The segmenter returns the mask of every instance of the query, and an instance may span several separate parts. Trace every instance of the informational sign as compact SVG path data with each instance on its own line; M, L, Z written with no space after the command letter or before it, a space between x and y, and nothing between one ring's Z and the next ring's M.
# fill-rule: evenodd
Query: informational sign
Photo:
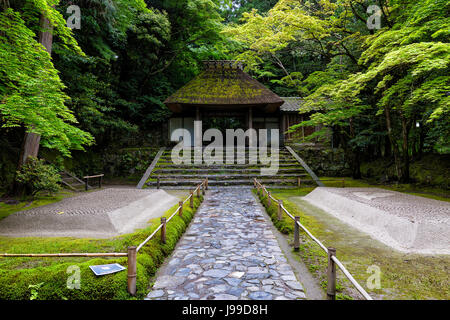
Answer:
M115 263L116 264L100 265L94 266L90 266L91 270L93 271L95 275L100 276L114 273L122 271L127 269L119 264Z

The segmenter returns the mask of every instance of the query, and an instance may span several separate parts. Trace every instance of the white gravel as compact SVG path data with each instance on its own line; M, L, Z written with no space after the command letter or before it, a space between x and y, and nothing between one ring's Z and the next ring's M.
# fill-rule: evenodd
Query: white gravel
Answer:
M404 252L427 254L450 254L450 203L406 194L377 188L331 188L319 187L302 199L335 216L344 222L368 234L374 238L397 250Z

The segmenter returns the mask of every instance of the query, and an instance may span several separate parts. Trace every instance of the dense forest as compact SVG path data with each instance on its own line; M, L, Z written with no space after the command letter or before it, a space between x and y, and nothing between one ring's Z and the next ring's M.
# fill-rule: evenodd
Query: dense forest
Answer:
M152 129L162 126L171 115L162 101L200 72L203 59L234 59L246 61L246 71L280 95L301 97L305 100L300 113L312 114L309 120L291 127L293 132L302 126L322 125L324 129L313 135L311 139L327 139L331 129L337 146L344 149L350 160L354 178L360 176L360 165L363 160L384 157L393 160L399 181L407 182L410 178L410 161L427 153L450 154L450 75L450 2L443 0L235 0L0 0L0 187L12 186L16 169L24 164L28 155L36 155L39 150L30 150L29 146L37 143L41 150L54 152L60 159L70 157L75 151L98 152L126 147L152 146ZM67 8L74 5L80 7L81 25L71 29L66 26L74 13Z

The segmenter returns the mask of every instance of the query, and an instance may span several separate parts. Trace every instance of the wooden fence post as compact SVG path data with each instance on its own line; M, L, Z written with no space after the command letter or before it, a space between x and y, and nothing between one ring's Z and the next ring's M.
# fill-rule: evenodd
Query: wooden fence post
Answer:
M265 197L265 189L263 185L262 190L262 197Z
M283 203L283 201L282 200L278 200L278 221L281 221L282 219L282 207L281 207Z
M160 189L160 178L158 175L157 180L157 189Z
M100 176L99 181L99 187L101 190L102 186L102 182L103 176Z
M298 188L302 187L301 186L301 179L299 176L297 181L298 183Z
M205 184L204 182L201 184L202 192L203 197L205 194Z
M178 212L180 217L182 217L183 213L183 201L180 201L179 204L179 208L180 206L179 212Z
M200 187L198 187L197 190L197 197L200 198Z
M194 191L191 191L190 194L190 207L193 208L194 208Z
M342 187L345 188L345 176L342 181Z
M88 191L88 178L85 178L85 191Z
M268 207L272 206L271 205L271 195L269 191L268 193Z
M254 181L254 188L257 188L256 178L255 177L253 183Z
M161 222L162 226L161 231L161 240L164 245L166 242L166 223L167 219L165 217L161 217Z
M335 263L332 259L333 256L336 256L336 249L334 248L329 247L328 250L328 258L327 279L327 300L335 300L336 296L336 267Z
M300 222L300 218L299 216L295 216L295 220L294 237L294 251L299 251L300 245L300 228L298 224L299 220Z
M135 296L136 292L136 273L137 275L136 266L136 254L137 256L136 246L131 246L129 247L128 248L128 271L127 269L128 275L128 291L130 295Z
M209 180L208 182L208 178L207 176L205 181L206 185L205 186L206 190L208 190L208 186Z

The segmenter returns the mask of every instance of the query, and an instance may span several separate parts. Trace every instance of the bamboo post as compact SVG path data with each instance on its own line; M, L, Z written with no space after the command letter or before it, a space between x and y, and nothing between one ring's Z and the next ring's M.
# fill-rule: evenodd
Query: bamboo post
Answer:
M278 221L281 221L282 219L282 206L283 202L282 200L278 200Z
M204 182L201 184L202 192L203 197L205 194L205 184Z
M253 183L254 181L254 188L257 188L256 178L255 177Z
M160 189L160 178L158 175L157 180L157 189Z
M298 224L299 220L300 222L300 218L299 216L295 216L295 221L294 238L294 251L299 251L300 245L300 228Z
M197 187L197 198L200 198L200 187Z
M299 189L301 186L301 179L299 176L297 180L298 186Z
M262 190L262 196L265 197L265 189L263 185Z
M190 207L193 208L194 208L194 191L191 191L190 194Z
M181 201L180 200L179 205L180 208L178 213L181 218L183 214L183 201Z
M127 269L128 275L128 291L130 295L135 296L136 292L136 273L137 275L136 266L136 254L137 256L136 246L131 246L129 247L128 248L128 271Z
M329 247L328 250L328 255L327 282L327 300L335 300L336 296L336 267L335 263L331 257L336 256L336 249L334 248Z
M271 195L269 191L268 193L268 207L272 206L271 205Z
M164 245L166 242L166 227L167 219L165 217L161 217L161 222L162 226L161 231L161 241Z
M257 186L257 195L260 196L260 187L258 183Z
M205 184L206 182L205 189L208 190L208 186L209 180L208 182L208 177L206 177Z

